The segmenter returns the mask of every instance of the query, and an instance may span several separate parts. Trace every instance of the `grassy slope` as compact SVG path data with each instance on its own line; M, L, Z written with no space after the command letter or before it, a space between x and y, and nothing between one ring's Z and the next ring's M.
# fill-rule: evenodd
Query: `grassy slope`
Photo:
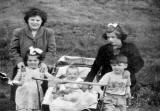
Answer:
M48 26L53 28L55 31L57 39L58 51L58 57L64 54L68 54L84 56L90 56L95 57L98 47L104 43L100 38L101 35L104 31L103 24L110 22L117 22L121 24L124 28L128 34L128 40L136 43L140 50L146 62L146 66L148 63L149 65L153 62L159 57L160 53L158 52L159 48L159 36L160 20L159 15L160 11L151 1L146 2L145 0L133 1L127 2L127 0L116 1L112 0L107 1L103 0L69 0L71 1L65 0L22 0L24 1L18 0L2 0L1 7L0 18L1 24L5 24L1 27L9 29L9 34L7 36L9 40L12 30L16 27L23 25L23 16L22 12L26 10L29 7L34 6L39 7L47 11L49 15Z
M4 45L7 50L8 47L8 42L12 36L12 30L17 27L23 26L23 16L22 12L32 6L40 7L48 12L49 18L48 22L46 25L54 29L56 34L57 46L58 57L65 54L71 55L75 55L91 57L95 57L98 49L105 42L100 38L104 30L104 23L113 22L117 22L121 24L128 35L128 41L132 41L138 46L145 61L145 66L143 70L138 77L140 82L145 76L147 74L146 69L152 64L159 59L160 53L159 51L160 47L159 43L160 39L159 38L160 34L159 30L160 26L160 13L159 9L152 1L138 0L128 0L129 2L126 0L65 0L21 0L1 0L0 9L0 39L1 43L7 43L7 44L0 45L0 49L4 52ZM11 70L6 69L6 65L1 65L1 70L7 72L11 72Z

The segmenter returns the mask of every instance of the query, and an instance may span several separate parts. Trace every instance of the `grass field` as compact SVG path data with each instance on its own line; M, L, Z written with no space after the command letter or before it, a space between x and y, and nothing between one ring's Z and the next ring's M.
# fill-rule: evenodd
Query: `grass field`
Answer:
M12 32L14 28L20 27L24 25L22 12L26 10L30 7L38 7L45 10L48 14L48 21L46 26L53 28L55 32L57 47L57 59L63 55L75 55L89 57L95 57L97 53L98 48L105 43L101 38L101 36L104 31L104 24L111 22L116 22L120 23L128 35L127 42L134 42L140 50L142 56L145 61L145 65L143 69L136 75L139 82L144 83L142 84L153 83L158 84L160 78L159 73L160 75L160 43L159 45L160 39L160 4L159 0L33 0L0 0L0 48L0 71L7 72L11 78L13 67L8 55L8 49L10 41L12 37ZM137 92L137 97L129 111L158 111L159 108L152 106L155 105L160 105L160 99L155 100L154 98L160 98L159 93L154 93L152 88L144 86ZM0 97L4 95L8 98L10 90L8 86L0 82ZM150 101L151 106L148 105L148 101ZM156 86L154 89L158 90ZM3 108L3 111L6 109L8 108Z

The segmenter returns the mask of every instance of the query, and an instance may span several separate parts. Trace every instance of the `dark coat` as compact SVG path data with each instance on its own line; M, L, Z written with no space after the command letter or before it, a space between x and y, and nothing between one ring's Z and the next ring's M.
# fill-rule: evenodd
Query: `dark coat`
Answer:
M85 80L86 81L91 81L89 82L93 81L93 80L99 71L101 70L101 75L99 75L99 79L106 73L112 71L112 69L110 65L110 61L114 55L113 53L113 49L111 45L109 44L107 44L101 47L100 48L98 52L97 56L92 66L91 70L87 76ZM131 43L127 43L123 42L122 47L120 49L120 54L121 54L125 55L128 59L128 66L127 70L129 70L131 74L131 80L132 86L134 86L136 82L135 73L136 73L143 67L144 63L143 59L142 59L140 54L138 50L135 45Z
M26 53L29 49L30 45L31 46L42 49L43 50L45 54L45 58L43 62L49 65L54 64L50 62L54 60L52 59L55 59L56 53L56 46L54 32L52 29L44 27L41 27L39 31L38 31L36 36L34 37L33 38L31 32L28 27L22 27L24 28L19 28L14 30L13 35L12 42L11 40L10 48L9 52L11 60L15 63L16 66L19 62L22 62L25 57Z

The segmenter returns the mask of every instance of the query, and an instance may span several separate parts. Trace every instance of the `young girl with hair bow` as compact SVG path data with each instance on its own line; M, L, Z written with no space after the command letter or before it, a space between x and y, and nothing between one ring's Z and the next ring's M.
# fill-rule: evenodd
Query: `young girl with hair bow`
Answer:
M34 80L33 78L39 78L43 79L46 77L51 80L54 81L54 77L50 74L49 74L47 70L45 70L41 71L40 64L43 59L43 52L42 50L38 48L30 47L29 50L28 50L24 60L25 66L26 64L25 69L19 69L15 77L12 81L9 82L9 84L15 85L19 86L18 87L16 91L16 95L15 99L16 105L16 110L19 111L40 111L41 107L41 102L43 97L43 93L41 85L42 81L38 80Z

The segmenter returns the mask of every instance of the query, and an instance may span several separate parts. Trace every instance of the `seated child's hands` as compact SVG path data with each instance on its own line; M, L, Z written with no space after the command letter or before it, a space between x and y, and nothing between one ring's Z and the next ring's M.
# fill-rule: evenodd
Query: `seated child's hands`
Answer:
M65 95L63 98L63 100L74 102L78 101L77 100L77 98L73 97L72 97L69 95Z
M85 92L87 90L92 86L88 85L81 85L81 89Z
M69 94L68 92L64 91L58 91L58 93L57 91L58 95L62 95Z
M64 94L62 95L67 94L68 94L72 92L70 89L66 89L58 91L59 94Z
M48 82L48 86L51 87L55 87L56 85L57 84L61 82L62 80L56 77L52 77L54 78L50 78L50 80Z

